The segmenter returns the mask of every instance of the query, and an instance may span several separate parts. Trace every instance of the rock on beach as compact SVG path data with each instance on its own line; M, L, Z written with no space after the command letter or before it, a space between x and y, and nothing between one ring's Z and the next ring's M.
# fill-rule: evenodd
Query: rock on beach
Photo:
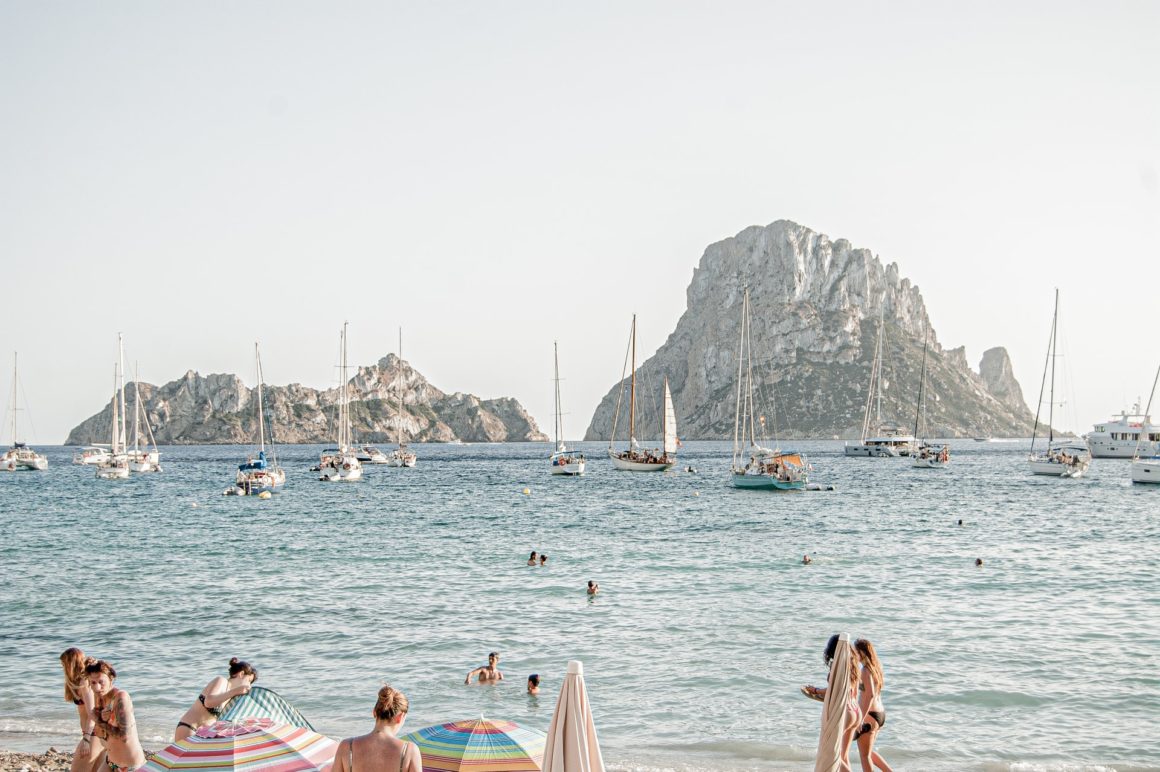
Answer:
M51 747L46 753L41 754L0 751L0 772L67 772L71 764L72 754L59 751Z

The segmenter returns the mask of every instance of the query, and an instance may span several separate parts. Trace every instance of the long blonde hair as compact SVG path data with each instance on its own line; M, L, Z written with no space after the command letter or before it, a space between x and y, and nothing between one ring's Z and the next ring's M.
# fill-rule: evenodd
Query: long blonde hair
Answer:
M854 648L864 667L870 674L877 691L881 693L884 683L884 679L882 667L873 645L869 640L859 638L854 643Z
M74 646L62 652L59 658L64 671L64 697L65 701L76 703L81 700L80 690L86 686L86 669L88 665L96 661L94 658L85 656L82 650Z

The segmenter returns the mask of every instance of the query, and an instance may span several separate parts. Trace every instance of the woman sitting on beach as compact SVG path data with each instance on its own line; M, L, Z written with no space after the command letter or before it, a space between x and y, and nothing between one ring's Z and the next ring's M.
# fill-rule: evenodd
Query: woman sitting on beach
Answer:
M375 726L372 732L363 736L341 740L337 748L331 772L422 772L422 760L420 750L411 743L399 740L397 736L404 722L408 709L408 701L403 693L386 684L380 689L373 711Z
M187 711L177 725L174 735L175 742L186 738L202 727L213 723L224 712L235 697L248 694L258 675L256 670L250 664L235 657L229 661L229 678L218 676L209 682L199 695L198 699Z
M872 767L876 766L885 772L892 772L891 766L874 750L874 744L879 731L885 723L886 715L881 697L884 681L882 667L871 642L865 639L857 639L854 643L854 650L861 668L859 690L859 705L862 724L853 737L857 743L863 772L872 772Z
M97 660L88 664L85 669L94 698L94 710L89 714L95 725L95 734L103 740L106 748L106 761L101 770L107 768L112 772L128 772L144 765L146 759L138 738L131 698L127 692L114 687L116 672L107 661Z
M64 673L64 699L76 706L80 722L82 737L74 751L70 772L94 772L103 766L105 749L100 739L94 736L95 725L91 715L95 707L95 698L89 684L85 670L88 665L97 661L93 658L85 656L82 650L74 647L66 650L59 656Z

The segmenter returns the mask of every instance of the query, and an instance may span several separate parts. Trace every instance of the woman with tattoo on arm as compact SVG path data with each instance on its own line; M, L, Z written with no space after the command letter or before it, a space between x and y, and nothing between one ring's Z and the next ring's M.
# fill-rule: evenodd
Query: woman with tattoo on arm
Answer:
M95 734L104 741L107 752L105 764L100 768L100 772L129 772L142 766L146 759L138 738L131 699L128 693L114 687L117 672L107 661L99 660L87 665L85 669L95 701L91 717L95 725Z

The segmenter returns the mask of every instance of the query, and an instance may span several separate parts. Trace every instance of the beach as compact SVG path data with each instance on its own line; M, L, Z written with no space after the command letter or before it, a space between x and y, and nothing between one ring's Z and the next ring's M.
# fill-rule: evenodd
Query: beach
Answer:
M405 730L483 714L546 730L568 659L581 659L606 762L611 769L796 771L811 769L820 710L797 687L826 680L820 651L831 632L845 631L873 640L883 661L888 719L878 747L897 770L1160 769L1160 742L1150 728L1159 686L1146 669L1160 645L1160 537L1154 492L1127 484L1125 463L1098 460L1083 480L1046 480L1025 474L1026 443L955 443L948 470L912 470L904 460L846 459L836 442L794 442L815 466L810 478L837 490L780 495L738 491L728 486L728 444L690 442L680 458L699 473L619 474L608 469L602 443L583 444L592 471L580 480L548 476L546 445L421 446L416 470L371 468L362 483L322 485L307 472L320 448L278 448L290 476L286 490L268 501L221 496L242 450L229 447L164 447L164 472L114 484L95 482L90 469L68 466L69 448L50 448L50 476L0 476L0 705L0 748L32 752L75 747L76 711L61 698L60 650L75 645L115 663L119 686L132 694L143 746L161 748L200 689L236 655L256 664L262 685L290 700L322 733L336 738L365 733L376 690L385 681L405 691L412 705ZM506 679L495 686L464 686L463 678L498 650ZM528 673L541 674L543 694L533 699L523 691ZM550 554L548 567L525 565L532 549ZM599 596L585 595L588 580L600 583Z
M0 772L66 772L69 768L73 754L57 751L54 747L42 754L0 751Z

